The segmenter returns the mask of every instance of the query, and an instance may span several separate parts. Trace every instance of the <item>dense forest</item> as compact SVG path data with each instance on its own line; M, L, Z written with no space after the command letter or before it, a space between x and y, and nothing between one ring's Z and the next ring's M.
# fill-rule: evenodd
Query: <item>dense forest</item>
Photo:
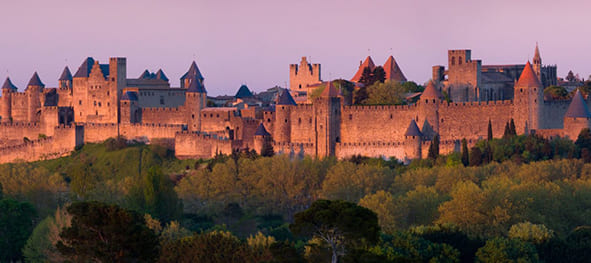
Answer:
M87 144L75 150L71 156L53 160L0 165L0 261L52 262L73 261L128 262L407 262L582 262L590 260L591 230L591 178L591 132L584 129L576 142L562 139L548 140L534 135L516 136L508 123L503 139L485 139L469 149L464 143L461 152L439 156L437 145L432 145L428 158L405 165L394 159L369 158L357 156L347 160L298 158L283 155L262 157L248 151L206 160L177 160L171 150L162 146L131 143L123 139L110 139L102 144Z

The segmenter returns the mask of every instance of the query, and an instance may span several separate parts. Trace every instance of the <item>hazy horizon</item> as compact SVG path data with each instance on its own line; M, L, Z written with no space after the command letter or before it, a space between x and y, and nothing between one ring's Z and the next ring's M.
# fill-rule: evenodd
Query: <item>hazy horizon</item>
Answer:
M558 64L558 76L563 78L570 69L586 78L591 72L590 36L586 29L585 17L591 8L591 1L466 1L310 1L261 0L257 1L124 1L108 0L96 2L62 0L52 1L25 1L3 2L4 16L0 17L2 37L0 56L0 77L3 82L7 75L22 91L34 71L38 72L43 82L49 87L57 87L57 79L66 64L74 74L85 57L91 56L103 63L113 56L127 57L128 78L136 78L146 69L156 72L161 67L171 81L171 86L178 87L180 77L195 59L204 77L209 95L235 94L241 84L247 84L251 90L259 92L277 85L285 87L289 80L289 64L298 64L302 56L309 57L310 62L322 64L322 80L342 78L351 79L361 61L370 54L376 64L383 64L388 56L394 56L406 77L421 84L430 78L432 65L447 65L447 49L471 49L473 59L481 59L483 64L523 64L533 56L535 44L539 43L543 64Z

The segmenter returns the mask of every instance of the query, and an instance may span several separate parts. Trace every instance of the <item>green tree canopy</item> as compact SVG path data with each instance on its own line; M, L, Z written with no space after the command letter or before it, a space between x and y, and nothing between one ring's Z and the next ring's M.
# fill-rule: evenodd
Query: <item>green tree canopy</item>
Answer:
M2 199L0 202L0 262L23 261L22 249L33 230L35 225L36 212L34 208L30 203L17 201L10 199Z

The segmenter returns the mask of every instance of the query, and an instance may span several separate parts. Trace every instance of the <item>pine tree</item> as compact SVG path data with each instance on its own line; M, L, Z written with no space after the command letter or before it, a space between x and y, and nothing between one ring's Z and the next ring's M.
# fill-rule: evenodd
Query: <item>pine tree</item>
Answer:
M468 150L467 141L464 137L464 139L462 139L462 153L461 160L464 166L468 166L469 164L469 154Z
M491 141L493 138L492 124L490 119L489 118L488 127L488 132L487 137L488 141Z

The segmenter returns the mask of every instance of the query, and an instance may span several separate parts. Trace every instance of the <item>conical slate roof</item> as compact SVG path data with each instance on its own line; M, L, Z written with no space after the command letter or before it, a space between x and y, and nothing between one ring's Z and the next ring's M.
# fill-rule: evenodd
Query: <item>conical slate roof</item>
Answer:
M255 133L255 136L269 136L271 135L265 128L263 124L264 123L260 123Z
M590 113L587 105L579 91L580 90L577 90L571 102L565 115L565 117L578 118L589 118L591 117L591 113Z
M156 74L156 79L164 80L165 81L169 81L169 80L162 70L163 69L159 69Z
M373 61L369 55L365 60L359 67L358 71L356 72L354 76L351 80L353 82L359 82L360 79L363 74L364 69L367 67L369 67L369 69L373 71L375 67L375 65Z
M138 100L137 93L132 91L127 91L122 95L121 100L137 101Z
M250 91L246 85L241 85L239 89L235 95L234 97L237 98L244 98L253 97L253 95L251 91Z
M152 79L156 76L152 73L150 73L147 69L140 75L139 79Z
M10 89L14 91L18 90L17 89L17 88L11 81L9 77L7 77L2 87L2 89Z
M279 96L277 100L276 105L296 105L296 103L292 96L290 94L288 90L284 90Z
M36 71L31 78L27 86L40 86L44 87L45 86L41 81Z
M321 97L329 97L327 98L337 97L339 94L338 90L336 88L332 83L331 81L327 81L327 85L323 91L321 95Z
M421 137L423 136L414 119L412 119L405 133L405 136L416 136Z
M406 77L405 77L396 61L393 57L394 56L390 56L387 60L384 65L384 70L386 74L385 79L388 80L392 80L400 82L404 82L407 81Z
M72 75L68 67L66 66L63 71L59 79L60 81L67 80L71 81L72 79Z
M529 61L528 61L525 66L521 75L516 85L516 86L521 87L540 87L542 86L537 76L534 72L532 67Z
M430 81L425 89L422 94L420 98L423 99L442 99L444 98L442 94L435 86L432 81Z
M88 77L95 62L93 58L91 57L87 57L80 66L75 75L73 76L76 77Z
M204 80L204 79L198 67L197 66L195 61L193 61L189 69L181 78L181 80L183 80L187 78L195 78L200 80Z
M190 84L187 90L187 92L206 93L205 87L202 84L200 80L196 79L191 79Z

